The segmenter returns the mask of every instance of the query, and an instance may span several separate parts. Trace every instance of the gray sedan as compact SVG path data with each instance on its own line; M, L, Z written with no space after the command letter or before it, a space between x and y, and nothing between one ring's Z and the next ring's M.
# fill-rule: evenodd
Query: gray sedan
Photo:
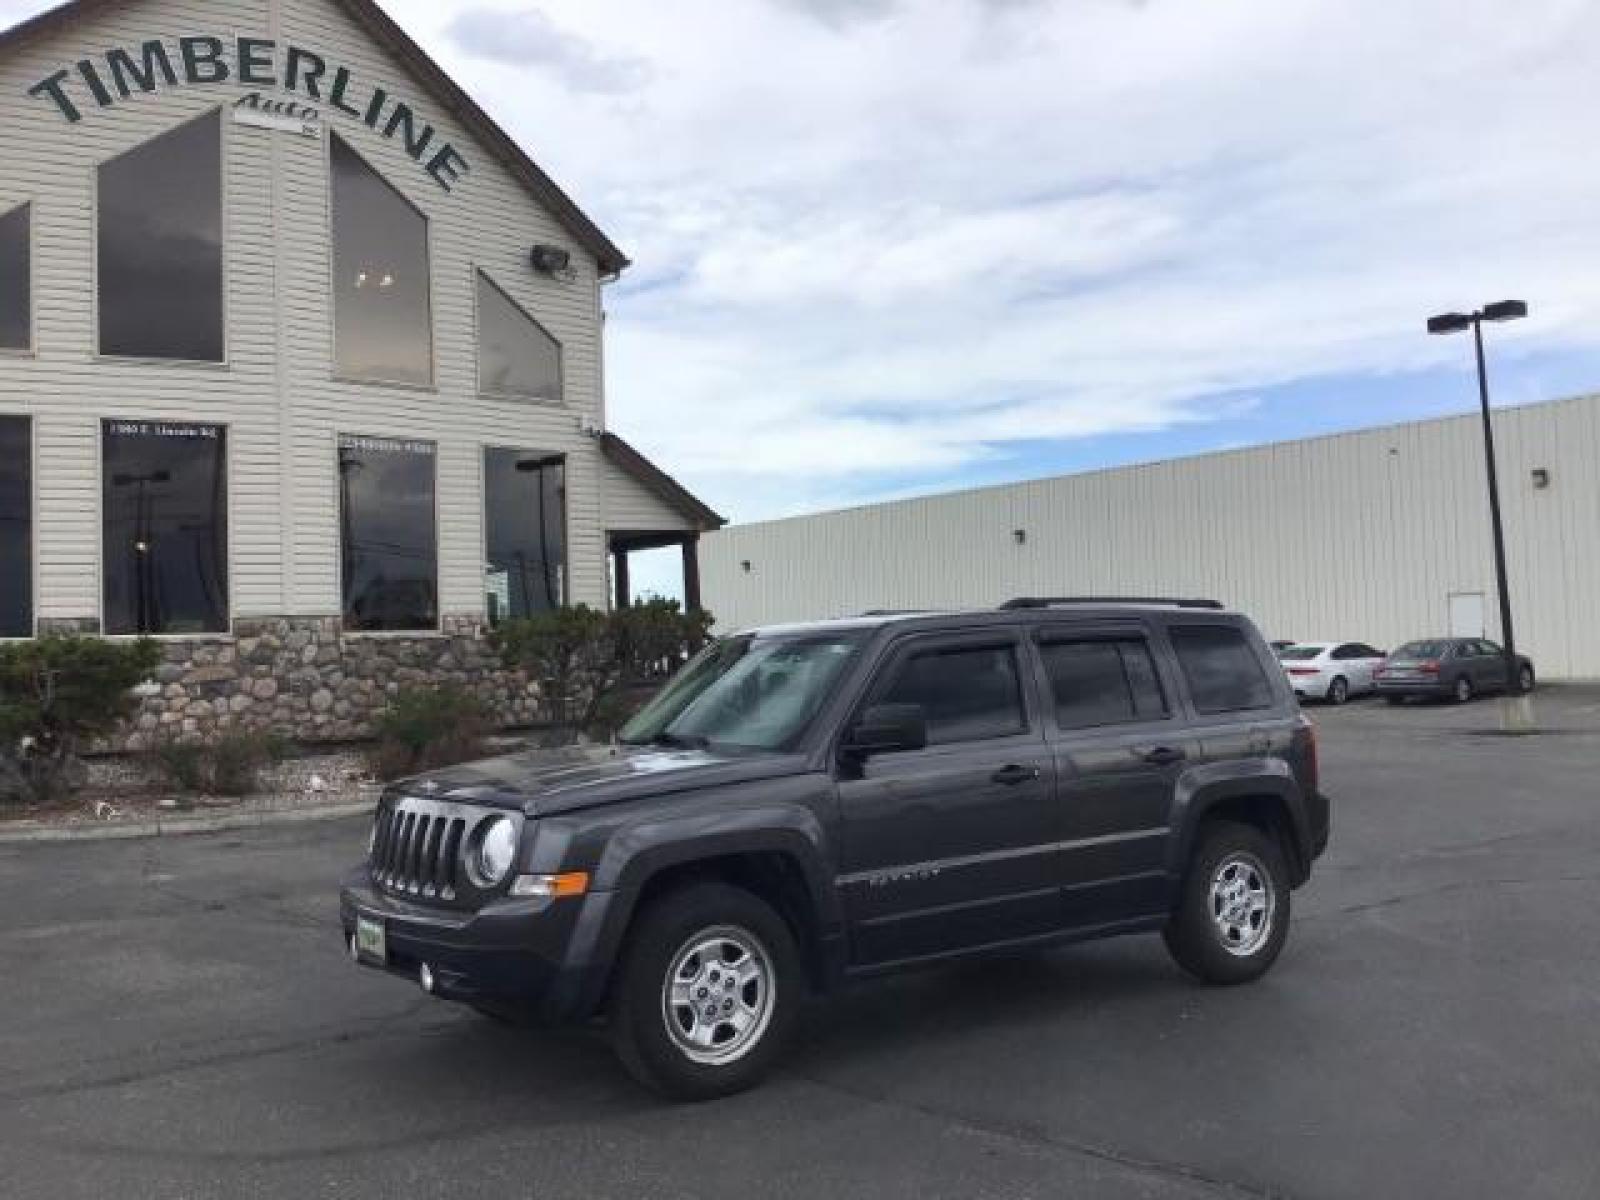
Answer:
M1504 650L1497 644L1483 639L1443 638L1411 642L1394 651L1374 674L1375 691L1395 705L1412 696L1446 698L1464 704L1480 694L1507 690L1509 681ZM1535 682L1534 667L1528 658L1518 655L1517 668L1522 692L1531 691Z

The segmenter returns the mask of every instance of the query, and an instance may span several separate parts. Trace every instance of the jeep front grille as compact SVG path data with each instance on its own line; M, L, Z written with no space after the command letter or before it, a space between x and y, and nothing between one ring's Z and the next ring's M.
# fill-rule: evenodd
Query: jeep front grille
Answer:
M425 898L455 900L461 871L461 847L468 828L468 811L457 806L405 798L380 808L370 868L374 883L393 892Z

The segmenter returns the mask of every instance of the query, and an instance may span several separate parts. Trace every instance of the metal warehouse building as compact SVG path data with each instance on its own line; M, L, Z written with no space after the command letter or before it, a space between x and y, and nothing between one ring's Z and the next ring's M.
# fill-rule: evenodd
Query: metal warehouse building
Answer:
M0 639L63 631L164 638L160 693L146 697L134 737L209 733L224 722L275 726L310 738L354 736L397 686L449 680L474 685L511 721L535 716L536 695L485 651L483 630L495 621L575 602L606 606L633 550L681 544L693 600L695 538L721 520L605 428L602 286L628 266L620 250L372 0L75 0L0 35L0 117L9 150L0 186Z
M1476 414L730 528L709 537L702 551L706 601L722 629L886 608L987 606L1018 595L1105 594L1199 595L1217 598L1252 614L1271 638L1352 638L1387 647L1430 633L1496 637L1498 620L1480 421ZM1546 678L1600 678L1600 624L1592 608L1600 583L1600 395L1495 411L1517 639Z

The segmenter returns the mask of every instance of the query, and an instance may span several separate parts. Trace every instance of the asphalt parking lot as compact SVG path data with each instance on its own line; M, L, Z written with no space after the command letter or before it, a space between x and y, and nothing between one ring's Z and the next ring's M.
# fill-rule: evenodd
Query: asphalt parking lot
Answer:
M336 880L365 842L362 821L142 842L0 847L0 1188L5 1197L409 1196L878 1197L1417 1197L1588 1197L1600 1191L1600 689L1546 689L1539 696L1549 735L1516 740L1493 736L1494 706L1318 709L1336 835L1311 887L1298 894L1290 945L1273 973L1252 988L1212 991L1186 981L1151 937L938 971L863 988L813 1007L788 1069L761 1091L703 1107L667 1108L636 1091L595 1035L509 1031L346 963L336 932Z

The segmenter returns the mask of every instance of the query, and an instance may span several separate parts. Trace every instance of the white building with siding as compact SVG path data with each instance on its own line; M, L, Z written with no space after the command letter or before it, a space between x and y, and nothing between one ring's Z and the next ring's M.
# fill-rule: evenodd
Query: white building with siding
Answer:
M1476 414L727 528L702 543L705 599L721 630L885 608L988 606L1023 595L1103 594L1205 596L1249 612L1272 639L1348 638L1386 647L1429 634L1499 636L1480 418ZM1547 678L1600 678L1600 626L1589 607L1600 586L1600 395L1494 412L1517 642Z
M0 115L9 151L0 186L0 637L69 630L169 638L170 676L219 673L262 637L314 641L324 677L286 680L282 661L260 664L330 736L355 732L370 703L344 686L364 638L407 639L413 668L462 660L456 639L476 639L488 621L571 601L606 606L630 549L679 544L692 574L695 538L721 520L605 428L601 288L629 265L617 247L372 0L78 0L0 34ZM250 674L206 680L201 730L218 709L252 715Z

